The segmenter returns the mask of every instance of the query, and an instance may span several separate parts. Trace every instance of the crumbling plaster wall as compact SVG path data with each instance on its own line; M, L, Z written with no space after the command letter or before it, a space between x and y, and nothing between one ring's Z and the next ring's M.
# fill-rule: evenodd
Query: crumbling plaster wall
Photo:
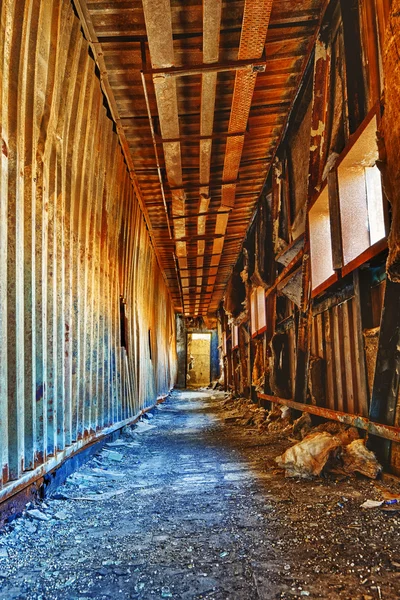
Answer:
M65 455L95 439L106 427L121 425L170 389L176 377L175 324L172 304L155 256L112 121L108 117L94 63L69 0L4 0L0 5L0 104L2 147L1 160L0 237L0 501L12 481L54 467ZM125 348L121 347L120 296L125 300Z
M388 274L393 281L400 283L400 172L399 168L400 142L400 124L398 102L400 91L400 0L393 0L390 13L388 26L386 32L383 54L384 88L384 112L382 122L382 131L385 144L387 164L384 168L384 183L392 208L392 226L389 241Z
M306 215L305 208L307 199L308 187L308 173L305 167L308 163L309 159L309 142L311 126L312 106L312 99L310 97L307 109L301 122L297 129L294 131L288 147L290 154L290 163L293 204L293 222L291 225L291 232L293 240L297 239L305 230Z

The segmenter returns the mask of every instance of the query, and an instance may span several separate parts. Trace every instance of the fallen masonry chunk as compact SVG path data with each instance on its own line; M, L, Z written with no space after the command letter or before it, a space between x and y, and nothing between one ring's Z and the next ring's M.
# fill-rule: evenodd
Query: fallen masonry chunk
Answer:
M102 477L115 480L116 479L123 478L124 474L109 470L107 470L96 467L92 469L94 476L98 478L102 478Z
M113 442L108 442L106 445L107 448L112 448L122 446L126 446L127 442L125 440L119 439Z
M118 462L122 461L123 457L124 456L120 453L115 451L105 451L105 457L113 461Z
M6 548L2 546L0 546L0 559L3 558L7 558L8 556L8 552Z
M302 441L290 448L282 455L276 459L277 464L285 468L285 473L286 477L296 477L307 478L320 475L332 452L340 447L340 441L326 432L309 434Z
M313 428L312 432L327 432L336 437L340 440L342 446L346 446L356 439L360 438L358 431L355 427L350 427L347 425L342 423L331 421L326 422Z
M372 452L366 448L364 440L360 439L356 439L348 445L343 448L342 458L344 466L344 470L349 473L357 472L371 479L375 479L382 470L382 467L377 460L373 452Z
M27 510L27 515L31 518L35 520L42 521L49 521L49 517L37 509Z
M82 500L87 501L95 501L95 502L107 500L127 492L127 488L122 488L113 491L100 494L101 493L95 494L91 494L86 496L70 497L68 498L69 500L78 501Z
M37 529L35 525L29 521L26 521L25 528L26 532L33 534L37 532Z
M361 507L366 509L377 508L383 505L384 501L377 501L371 500L367 500L362 504L360 505Z
M307 413L303 413L301 417L294 421L293 426L293 435L298 438L303 439L310 431L312 424L311 418L310 414L306 412Z
M150 430L156 428L156 426L148 423L147 422L147 421L142 420L144 421L138 421L135 426L134 431L136 433L145 433Z
M368 450L363 439L353 439L359 434L355 428L349 428L338 431L335 436L327 431L316 431L306 436L303 440L287 450L284 454L276 459L277 464L285 469L285 477L297 477L308 478L320 475L325 468L325 472L348 475L359 473L374 480L382 469L373 452Z
M54 516L55 519L63 521L67 519L67 514L63 511L59 511L55 513Z

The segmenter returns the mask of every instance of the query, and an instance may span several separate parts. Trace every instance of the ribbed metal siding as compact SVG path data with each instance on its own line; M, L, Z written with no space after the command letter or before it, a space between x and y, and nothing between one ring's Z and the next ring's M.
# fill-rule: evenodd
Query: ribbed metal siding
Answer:
M42 465L50 465L65 449L82 446L104 428L131 418L173 385L176 373L174 316L170 298L156 260L112 123L107 117L99 81L78 21L68 0L4 0L0 3L1 17L0 42L0 110L2 131L0 225L0 488ZM120 343L120 296L126 299L129 347L127 354ZM152 332L155 350L150 360L148 339L149 328Z

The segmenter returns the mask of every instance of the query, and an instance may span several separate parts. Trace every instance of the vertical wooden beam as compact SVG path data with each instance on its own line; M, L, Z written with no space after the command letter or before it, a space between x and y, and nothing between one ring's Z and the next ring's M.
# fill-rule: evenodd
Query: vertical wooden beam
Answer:
M368 82L368 95L367 110L371 110L375 104L379 101L381 93L380 86L379 46L377 26L377 17L375 4L375 0L365 0L361 4L362 30L366 77Z
M332 256L333 269L336 270L342 268L343 264L342 235L340 213L339 191L337 171L335 171L328 173L329 205L331 240Z
M383 71L385 83L384 98L384 108L381 125L381 134L383 138L381 145L385 148L382 153L380 165L382 170L384 190L391 205L392 215L391 229L388 240L389 252L387 263L387 272L390 280L400 283L400 171L399 166L400 144L400 125L398 103L400 84L400 63L399 59L400 37L400 24L398 16L400 12L400 0L392 0L389 18L385 33L385 37L382 52Z
M351 414L355 414L355 398L356 392L354 383L354 368L359 368L359 365L353 365L354 359L354 352L353 345L355 332L352 329L351 306L351 299L343 304L343 341L344 353L347 358L344 362L344 367L346 387L346 402L345 411Z
M336 394L335 359L334 351L333 336L330 310L323 312L324 331L326 362L326 383L327 387L326 394L328 407L334 410L337 409Z
M390 425L394 424L398 395L400 375L400 284L387 280L380 330L378 349L369 415L371 421ZM372 439L371 444L383 462L387 465L390 457L390 442L379 440L378 444Z
M379 33L379 37L381 52L383 51L385 40L386 29L389 17L390 9L391 4L392 0L375 0L375 10L377 17Z
M305 209L307 213L310 203L318 192L321 181L326 153L326 124L328 105L331 64L330 50L320 38L316 41L315 56L313 90L313 104L312 111L308 193ZM312 322L312 313L310 309L311 295L311 268L308 220L305 235L305 246L302 267L302 296L299 317L297 348L297 359L295 397L296 401L304 403L307 401L308 389L309 343L309 334Z
M364 78L364 74L362 61L360 24L359 11L359 0L340 0L341 10L342 14L345 46L346 64L347 95L348 101L350 134L354 133L366 115L366 104Z
M345 411L344 400L344 393L342 372L344 368L343 362L344 364L348 358L346 352L342 352L342 343L340 322L343 320L342 309L342 305L337 307L337 305L332 308L333 334L334 361L335 367L335 375L337 395L336 409L340 411Z
M354 291L353 310L354 351L357 392L357 413L367 418L369 407L369 397L367 377L367 370L364 346L362 312L362 307L361 303L365 300L361 297L359 269L353 272Z

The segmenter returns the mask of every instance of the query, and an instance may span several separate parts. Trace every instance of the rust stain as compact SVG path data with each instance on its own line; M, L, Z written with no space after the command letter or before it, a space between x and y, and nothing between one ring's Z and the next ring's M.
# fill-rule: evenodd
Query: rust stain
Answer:
M7 465L6 464L3 468L2 473L2 478L3 484L7 483L9 480L9 470Z
M47 384L43 383L39 385L36 390L36 402L42 401L45 391L46 385Z

